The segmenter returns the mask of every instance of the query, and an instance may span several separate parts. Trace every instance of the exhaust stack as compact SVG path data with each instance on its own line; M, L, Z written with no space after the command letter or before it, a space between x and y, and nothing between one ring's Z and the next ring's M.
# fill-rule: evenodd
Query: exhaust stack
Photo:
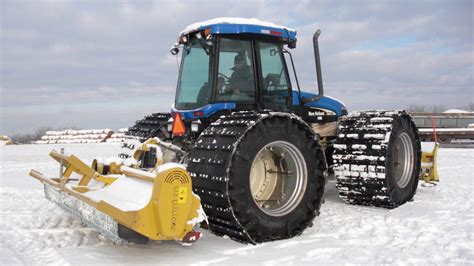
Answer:
M323 84L322 80L322 76L320 58L319 50L318 37L319 37L321 33L320 29L319 29L314 33L313 38L313 42L314 54L315 60L316 72L318 87L318 95L314 97L310 98L307 98L303 99L303 103L311 102L319 100L324 94Z

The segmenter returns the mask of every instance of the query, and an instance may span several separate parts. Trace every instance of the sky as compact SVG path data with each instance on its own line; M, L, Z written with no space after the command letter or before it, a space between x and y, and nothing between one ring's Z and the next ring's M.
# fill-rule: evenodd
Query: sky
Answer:
M296 1L292 0L272 1L260 0L238 1L93 1L0 0L0 96L1 100L0 121L0 134L29 133L41 127L109 128L114 129L131 126L137 120L150 113L169 111L173 102L178 73L178 58L169 53L170 46L176 42L177 34L189 24L217 17L237 17L256 18L297 29L298 45L292 51L302 91L316 92L317 88L311 36L318 27L322 32L319 40L325 93L344 102L349 110L374 109L400 109L415 105L442 106L446 108L460 108L474 102L473 74L474 70L474 42L473 1L450 0L438 1L329 1Z

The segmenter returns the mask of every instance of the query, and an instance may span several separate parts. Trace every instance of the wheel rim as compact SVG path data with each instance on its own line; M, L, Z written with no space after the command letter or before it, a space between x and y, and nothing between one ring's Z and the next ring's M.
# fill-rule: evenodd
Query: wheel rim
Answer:
M272 216L282 216L288 214L297 207L303 197L305 192L307 181L307 170L305 161L303 156L297 147L290 143L282 141L275 141L264 146L257 154L252 163L250 175L250 188L253 199L257 206L265 213Z
M407 133L403 132L397 138L394 148L393 153L392 174L394 175L397 185L402 188L406 187L410 181L412 175L414 163L414 151L411 139Z

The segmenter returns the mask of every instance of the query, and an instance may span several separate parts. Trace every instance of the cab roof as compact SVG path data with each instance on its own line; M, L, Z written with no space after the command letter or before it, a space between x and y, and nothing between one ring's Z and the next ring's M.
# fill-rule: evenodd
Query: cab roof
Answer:
M251 34L256 34L267 35L281 38L288 42L296 42L296 30L269 22L262 21L254 18L245 18L223 17L195 23L190 25L180 32L179 37L198 31L208 29L211 34L242 34L246 33Z

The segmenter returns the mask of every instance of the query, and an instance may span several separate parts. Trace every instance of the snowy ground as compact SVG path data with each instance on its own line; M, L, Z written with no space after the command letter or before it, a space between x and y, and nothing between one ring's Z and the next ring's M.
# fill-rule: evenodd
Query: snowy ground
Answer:
M54 205L43 198L42 187L38 181L28 176L29 169L34 168L46 174L57 176L58 171L57 164L47 155L52 148L59 149L58 145L0 146L0 265L17 264L71 264L75 265L90 264L195 264L202 265L217 264L261 264L265 265L330 263L335 264L345 263L368 264L393 263L428 264L474 264L473 226L474 220L472 192L474 188L473 175L474 149L439 149L439 172L442 182L436 187L419 187L415 200L393 210L346 205L338 198L334 182L328 182L325 196L326 201L321 210L321 215L315 219L313 227L306 230L300 237L253 246L240 244L228 239L217 237L204 230L204 237L190 247L185 247L173 242L155 242L146 246L136 245L114 245L93 230L86 227ZM78 144L74 145L63 145L68 153L73 153L89 162L95 156L107 157L116 155L120 148L115 144Z

